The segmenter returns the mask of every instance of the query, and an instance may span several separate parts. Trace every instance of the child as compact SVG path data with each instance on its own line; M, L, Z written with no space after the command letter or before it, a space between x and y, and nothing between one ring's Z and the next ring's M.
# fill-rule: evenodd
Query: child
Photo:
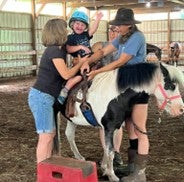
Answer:
M96 20L91 28L89 28L89 17L82 11L76 10L72 15L69 21L69 27L73 30L72 34L68 35L68 38L66 44L67 51L74 59L73 64L75 65L78 61L78 56L83 57L87 55L90 55L92 52L90 44L90 39L92 39L93 35L97 30L99 25L99 23L103 15L101 12L97 13L97 15ZM62 104L64 103L67 96L68 96L68 92L74 85L80 81L81 81L82 77L79 75L76 76L68 80L65 86L61 91L59 98L58 96L58 101Z

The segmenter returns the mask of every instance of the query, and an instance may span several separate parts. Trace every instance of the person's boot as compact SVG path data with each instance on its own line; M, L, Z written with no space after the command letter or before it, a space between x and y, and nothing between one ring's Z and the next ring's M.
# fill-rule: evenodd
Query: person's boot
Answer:
M129 174L134 172L134 171L135 165L134 167L135 159L137 154L137 150L136 150L129 148L128 149L128 166Z
M143 155L137 154L135 160L134 166L135 168L133 173L126 177L124 177L120 180L123 182L146 182L146 176L145 172L148 158L148 155Z
M120 178L123 176L127 176L129 174L129 170L127 164L124 164L122 159L120 153L119 153L115 151L114 155L113 164L113 168L116 175Z

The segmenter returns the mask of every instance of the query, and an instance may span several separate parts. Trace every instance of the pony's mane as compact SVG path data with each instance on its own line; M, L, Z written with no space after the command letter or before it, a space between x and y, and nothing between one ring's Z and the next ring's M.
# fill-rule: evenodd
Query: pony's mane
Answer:
M119 68L117 79L118 89L123 90L129 87L133 88L138 87L144 85L149 85L149 84L152 80L155 75L157 68L158 70L158 65L153 63L138 63L140 64L129 65L123 66Z
M163 66L166 67L167 71L168 69L169 75L172 81L177 82L180 86L184 87L184 74L178 67L171 65L167 65L169 64L162 63Z

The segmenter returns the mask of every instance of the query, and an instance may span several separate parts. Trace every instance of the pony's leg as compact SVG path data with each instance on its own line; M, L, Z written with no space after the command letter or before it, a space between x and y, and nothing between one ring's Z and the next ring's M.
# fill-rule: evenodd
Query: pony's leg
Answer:
M70 121L67 121L67 125L66 127L65 134L70 145L71 150L73 151L75 158L81 160L85 160L85 159L79 152L75 142L75 132L76 128L77 124L76 126L73 122Z
M104 156L102 162L102 166L106 167L105 168L104 175L107 175L109 179L109 181L118 182L119 180L119 178L115 175L113 167L114 152L113 141L114 130L110 129L112 130L105 129L105 139L106 147L104 151Z
M175 59L173 66L174 65L176 67L177 67L177 63Z

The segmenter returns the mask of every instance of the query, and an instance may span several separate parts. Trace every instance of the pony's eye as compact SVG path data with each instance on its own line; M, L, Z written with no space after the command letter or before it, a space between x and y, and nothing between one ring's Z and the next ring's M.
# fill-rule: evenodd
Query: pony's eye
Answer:
M164 87L165 90L168 90L169 88L169 84L165 84Z
M176 87L173 83L170 87L170 89L174 91Z
M170 90L174 91L176 86L172 83L166 83L164 86L165 90Z

